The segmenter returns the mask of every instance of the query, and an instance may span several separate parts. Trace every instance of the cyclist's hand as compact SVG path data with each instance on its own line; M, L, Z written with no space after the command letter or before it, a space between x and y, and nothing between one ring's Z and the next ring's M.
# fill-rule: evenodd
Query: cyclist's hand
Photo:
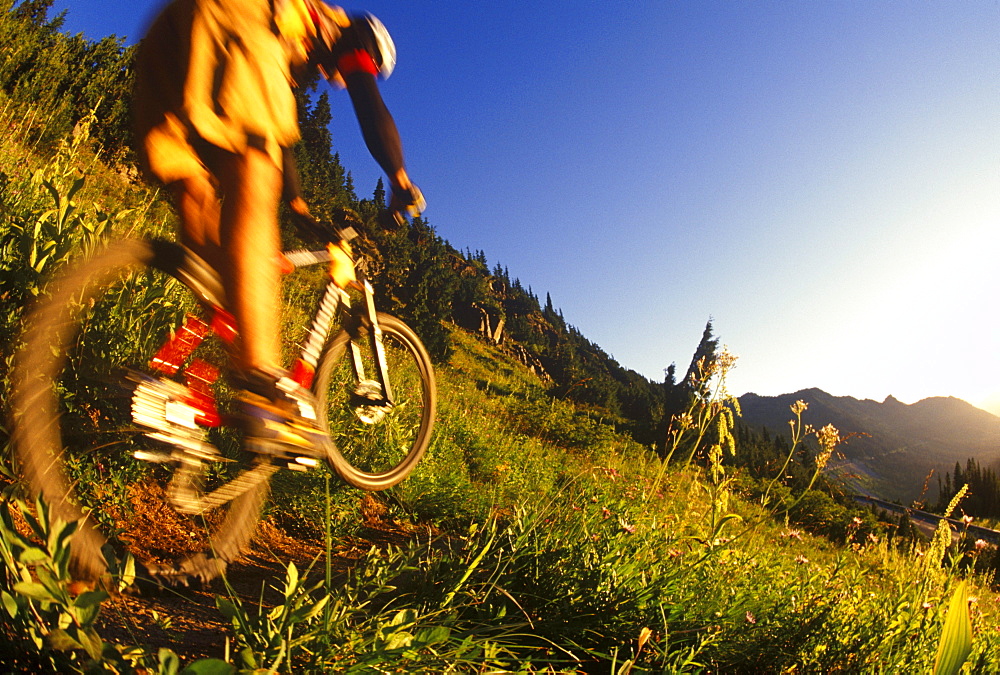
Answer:
M401 225L405 223L407 218L414 218L419 217L426 208L426 201L417 186L411 183L408 188L394 187L389 207L390 212L396 221Z

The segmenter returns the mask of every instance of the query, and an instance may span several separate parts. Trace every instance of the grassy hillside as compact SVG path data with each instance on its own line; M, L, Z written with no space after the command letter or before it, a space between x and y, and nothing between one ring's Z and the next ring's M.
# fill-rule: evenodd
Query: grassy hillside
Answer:
M999 600L976 569L986 550L950 546L950 533L912 547L848 519L844 548L788 525L786 514L802 501L782 485L784 471L748 490L726 458L742 449L732 442L733 403L724 390L726 359L710 364L698 397L673 428L670 465L593 407L552 397L550 386L504 350L446 322L452 354L439 368L440 418L429 454L408 481L375 499L384 518L426 527L402 547L374 548L342 579L289 569L280 603L264 611L219 589L217 608L233 625L228 662L196 661L187 673L262 668L285 672L386 671L789 672L926 672L952 661L979 673L1000 671ZM165 229L170 215L153 196L95 162L80 135L54 158L33 156L28 140L13 133L0 141L0 169L5 175L0 236L5 246L0 278L4 362L10 355L23 303L42 290L45 276L101 236ZM46 522L43 511L12 501L19 487L6 457L3 468L11 481L4 494L0 628L7 648L0 656L6 669L179 672L169 643L132 646L104 643L93 626L105 593L80 591L65 574L65 546L72 546L70 527ZM279 475L269 513L274 523L301 537L325 544L354 531L372 500L317 473ZM107 476L125 492L134 485L124 472ZM303 287L290 282L288 297L303 297ZM129 519L129 501L121 500L122 522Z

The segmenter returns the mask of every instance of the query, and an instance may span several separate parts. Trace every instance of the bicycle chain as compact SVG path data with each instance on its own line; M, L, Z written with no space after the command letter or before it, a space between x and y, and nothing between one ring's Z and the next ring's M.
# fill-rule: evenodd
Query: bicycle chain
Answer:
M168 491L168 499L178 512L187 515L197 515L220 506L267 481L280 467L270 462L257 462L255 467L244 471L209 494L200 494L190 487L201 473L193 471L189 468L179 468L171 481ZM175 485L179 480L183 481L183 485Z

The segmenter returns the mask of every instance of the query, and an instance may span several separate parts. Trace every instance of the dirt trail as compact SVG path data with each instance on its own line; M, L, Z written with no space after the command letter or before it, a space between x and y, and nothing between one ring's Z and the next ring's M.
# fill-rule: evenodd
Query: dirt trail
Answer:
M155 650L164 647L172 649L186 664L198 658L224 658L230 627L216 607L215 596L227 594L222 580L215 580L207 588L193 587L144 589L138 593L118 595L105 602L97 626L98 632L105 641L123 645L147 645ZM230 586L246 607L256 608L262 597L265 607L273 606L280 599L288 563L294 563L302 575L312 564L311 581L320 581L325 570L323 542L302 540L288 535L267 521L260 528L250 551L230 566L226 576ZM368 517L357 537L335 543L331 562L334 576L342 576L358 562L372 546L403 545L411 536L407 529L395 523Z

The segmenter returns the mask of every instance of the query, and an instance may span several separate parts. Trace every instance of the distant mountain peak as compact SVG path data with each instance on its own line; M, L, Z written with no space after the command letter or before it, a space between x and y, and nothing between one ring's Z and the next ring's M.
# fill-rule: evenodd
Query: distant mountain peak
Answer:
M831 422L842 434L860 433L838 449L854 473L868 476L880 484L876 492L891 498L915 498L920 493L930 469L942 474L957 462L964 463L969 457L989 466L1000 464L1000 418L955 397L932 397L907 405L890 394L882 402L845 396L832 396L816 387L778 396L747 395L740 398L743 422L754 427L766 427L773 433L786 435L792 414L789 408L798 399L810 404L801 419L817 428Z

